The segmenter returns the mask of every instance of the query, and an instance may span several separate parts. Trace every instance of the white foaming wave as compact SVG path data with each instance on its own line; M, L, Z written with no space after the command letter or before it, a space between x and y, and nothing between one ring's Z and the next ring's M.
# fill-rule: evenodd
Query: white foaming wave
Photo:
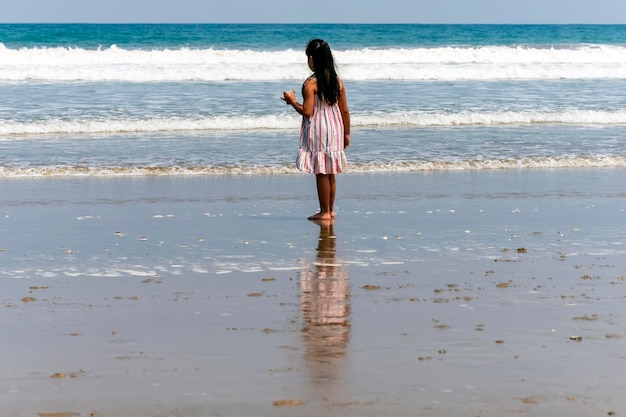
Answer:
M309 73L301 51L290 50L274 51L192 49L126 50L114 45L108 48L91 50L79 48L32 48L10 49L0 43L0 81L118 81L141 82L176 81L214 81L241 80L245 81L300 80ZM550 48L523 46L507 46L365 49L334 51L343 78L347 80L427 80L556 79L626 79L626 47L614 45L575 45L570 47Z
M31 121L0 121L0 141L17 136L61 134L106 134L211 131L237 131L297 129L300 125L300 117L292 113L263 115L231 115L184 118L176 117L163 117L143 119L67 120L54 119ZM626 110L602 111L573 109L564 111L554 112L526 111L439 113L432 113L416 111L404 112L383 112L355 113L351 115L351 126L358 128L417 127L491 126L499 126L529 124L558 124L603 126L626 124Z
M251 166L240 165L218 166L180 166L176 165L168 166L97 166L75 165L73 166L51 166L29 167L6 167L0 166L0 178L38 178L61 177L144 177L167 176L206 176L211 175L215 176L230 175L276 175L293 174L298 172L294 166Z
M385 163L349 164L350 172L366 173L371 172L421 172L454 171L496 170L511 169L554 169L577 168L621 168L626 167L626 156L614 155L599 155L595 156L571 157L536 157L483 160L474 159L470 160L448 161L413 161Z
M290 50L273 52L242 50L195 49L125 50L114 45L108 48L91 50L79 48L53 47L10 49L0 43L0 80L11 81L122 81L138 82L159 81L214 81L237 80L275 80L278 73L280 78L302 78L302 71L294 70L293 64L297 62L296 68L306 68L306 63L302 63L302 53L298 54L299 61L295 61L296 52Z
M222 131L245 130L280 129L299 127L299 117L289 114L287 115L271 115L215 116L195 118L161 117L145 119L76 120L66 120L54 119L29 122L15 121L0 121L0 136L21 135L76 134L104 134L139 133L172 132L181 131L201 131L218 130Z
M418 111L399 113L376 113L365 115L356 115L351 118L351 122L356 126L368 127L403 126L433 127L472 126L498 126L528 124L559 124L582 125L613 125L626 124L626 109L622 110L604 111L572 109L570 110L550 112L534 111L471 112L451 113L427 113Z
M570 48L545 48L514 46L451 47L404 49L346 51L342 74L346 79L363 80L439 80L444 81L467 80L564 79L623 79L626 75L626 48L612 45L580 45Z
M596 156L568 157L538 157L483 160L433 161L412 161L381 163L350 163L348 173L399 173L451 171L501 170L524 169L551 169L620 168L626 167L626 156L614 155L598 155ZM72 177L134 177L161 176L229 176L252 175L291 175L299 172L294 166L266 166L244 165L218 166L175 166L134 166L130 167L118 166L99 167L93 166L60 166L12 168L0 166L0 178L29 178Z

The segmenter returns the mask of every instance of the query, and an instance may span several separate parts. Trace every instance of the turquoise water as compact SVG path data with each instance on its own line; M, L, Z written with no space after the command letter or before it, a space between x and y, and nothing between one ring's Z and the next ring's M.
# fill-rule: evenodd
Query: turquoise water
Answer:
M348 153L352 171L364 172L607 167L626 166L626 95L626 25L184 25L0 24L0 177L14 177L139 175L292 174L300 117L279 99L283 90L298 89L309 74L303 50L311 36L328 39L347 89L353 127L353 143Z
M562 45L585 44L615 44L622 45L626 43L626 25L471 25L355 24L350 25L340 24L0 24L0 40L6 47L15 48L38 46L53 47L58 46L94 48L115 44L121 47L146 49L187 47L194 48L223 48L265 50L302 47L310 37L321 37L329 41L335 48L348 49L367 47L430 47L456 45L469 46L504 45Z

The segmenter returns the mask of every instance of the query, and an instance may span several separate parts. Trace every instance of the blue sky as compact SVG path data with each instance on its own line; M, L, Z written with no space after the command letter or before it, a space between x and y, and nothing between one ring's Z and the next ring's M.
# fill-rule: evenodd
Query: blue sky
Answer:
M369 0L329 0L307 1L285 0L59 0L0 0L0 23L44 22L127 23L131 22L178 23L404 23L626 23L626 1L622 0Z

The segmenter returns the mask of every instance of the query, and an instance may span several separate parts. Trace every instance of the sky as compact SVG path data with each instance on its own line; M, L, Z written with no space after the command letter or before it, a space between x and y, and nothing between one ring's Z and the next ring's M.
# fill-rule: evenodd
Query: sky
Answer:
M0 23L515 23L555 23L626 24L626 1L622 0L325 0L309 1L287 0L0 0Z

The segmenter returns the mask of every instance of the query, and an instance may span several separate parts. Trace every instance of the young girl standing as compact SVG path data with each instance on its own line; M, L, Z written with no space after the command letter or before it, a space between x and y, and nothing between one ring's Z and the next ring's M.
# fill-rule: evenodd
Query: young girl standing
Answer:
M309 217L308 220L328 220L335 217L334 202L336 189L335 174L340 173L348 167L344 151L350 144L350 116L343 82L337 75L331 50L327 42L320 39L313 39L307 45L306 52L309 68L314 72L304 83L302 88L303 104L298 103L295 97L295 92L284 92L281 98L303 116L300 135L300 148L296 161L297 168L304 172L315 174L320 208L319 212Z

